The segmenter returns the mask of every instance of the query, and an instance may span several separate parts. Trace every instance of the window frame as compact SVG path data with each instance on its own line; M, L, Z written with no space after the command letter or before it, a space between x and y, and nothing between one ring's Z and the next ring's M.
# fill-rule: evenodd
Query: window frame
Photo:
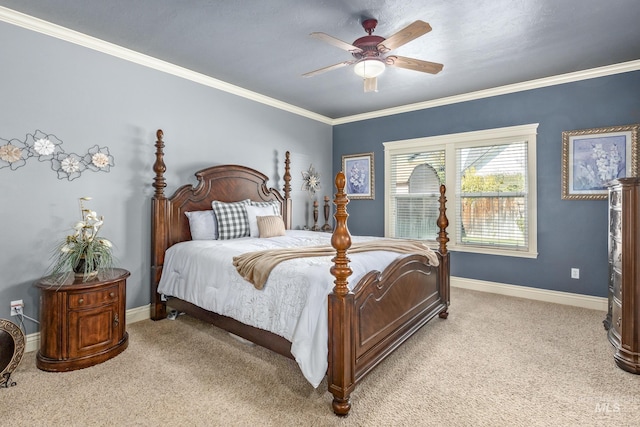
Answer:
M435 151L436 150L445 150L445 179L447 203L447 215L449 222L447 230L450 240L447 249L454 251L529 258L537 258L537 210L536 145L538 123L459 133L394 141L384 142L385 166L385 193L384 206L385 236L393 238L394 228L390 226L395 223L391 215L391 156L396 155L413 153L423 150ZM527 145L527 180L528 250L521 250L502 248L492 248L472 246L457 244L458 222L457 206L460 198L459 191L456 187L456 149L463 148L511 143L525 141Z

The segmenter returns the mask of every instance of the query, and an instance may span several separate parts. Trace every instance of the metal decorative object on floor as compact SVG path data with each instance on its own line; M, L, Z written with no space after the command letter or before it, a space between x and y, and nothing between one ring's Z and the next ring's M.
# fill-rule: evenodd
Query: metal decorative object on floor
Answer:
M10 379L12 373L18 366L24 353L25 347L25 339L24 334L20 328L14 323L5 319L0 319L0 388L7 388L11 386L15 386L16 382Z

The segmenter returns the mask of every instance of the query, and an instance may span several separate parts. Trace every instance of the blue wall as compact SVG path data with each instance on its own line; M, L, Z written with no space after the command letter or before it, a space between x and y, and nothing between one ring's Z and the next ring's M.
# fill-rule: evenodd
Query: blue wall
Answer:
M101 235L113 241L120 266L132 272L127 284L127 309L142 307L150 302L150 204L152 193L155 131L160 127L165 131L166 194L171 195L180 184L196 183L194 172L209 166L227 163L241 164L263 171L270 179L269 184L279 189L283 186L284 152L290 150L295 227L311 225L311 200L302 187L301 173L311 162L321 175L326 189L331 171L331 126L266 105L23 28L0 22L1 93L0 138L24 140L26 134L37 130L54 134L63 141L64 151L82 154L95 144L108 147L116 165L108 173L87 171L73 181L58 179L50 164L31 157L26 165L14 171L7 167L0 169L0 273L0 318L10 318L10 301L20 299L25 302L25 314L37 319L39 315L39 294L32 284L47 272L51 251L70 231L72 226L80 217L78 197L93 196L89 207L105 217ZM37 331L37 325L27 320L27 333Z
M336 126L333 130L333 168L336 173L341 167L341 155L373 151L375 155L375 200L352 200L349 205L351 220L348 225L353 234L384 235L384 159L383 142L535 123L539 123L537 143L538 259L533 259L452 252L452 276L598 296L606 296L608 276L607 255L607 201L578 201L561 199L561 169L562 131L640 123L640 71L632 72L460 103ZM580 269L580 279L570 279L570 270L573 266ZM382 92L373 96L385 96Z

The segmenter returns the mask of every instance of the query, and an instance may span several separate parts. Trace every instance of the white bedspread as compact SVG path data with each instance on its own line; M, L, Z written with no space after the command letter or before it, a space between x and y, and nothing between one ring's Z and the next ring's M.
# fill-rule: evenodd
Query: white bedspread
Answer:
M331 234L297 230L288 230L285 236L270 238L244 238L232 240L198 240L178 243L167 250L158 292L170 296L174 296L216 313L231 317L243 323L275 333L292 342L291 351L306 379L315 387L319 385L327 371L328 339L327 295L333 290L335 277L330 274L331 257L302 258L284 262L275 267L262 290L258 290L238 274L232 263L233 257L246 252L274 248L324 245L330 244ZM382 270L400 254L392 252L377 251L348 255L353 273L349 278L350 285L357 283L364 274L372 270ZM375 237L354 237L354 242L371 240Z

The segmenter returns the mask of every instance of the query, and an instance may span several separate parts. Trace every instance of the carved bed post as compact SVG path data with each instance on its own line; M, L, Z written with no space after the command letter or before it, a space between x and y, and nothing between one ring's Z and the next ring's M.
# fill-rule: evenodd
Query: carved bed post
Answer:
M289 230L292 228L292 204L290 194L291 190L290 157L290 152L286 150L285 156L284 193L284 198L285 206L284 204L285 214L285 228Z
M166 317L166 304L161 300L161 296L157 292L157 288L162 271L162 267L164 259L164 253L168 244L168 232L166 226L167 222L168 210L167 200L164 194L164 189L166 186L164 175L166 168L163 157L164 155L163 150L164 146L162 130L158 130L156 134L157 135L156 148L156 159L153 168L156 175L152 184L155 189L154 195L152 199L151 250L151 311L150 315L153 320L159 320Z
M441 267L439 270L440 293L448 308L450 298L449 292L450 268L450 255L447 250L448 234L446 230L449 224L446 214L446 202L447 200L445 195L446 189L445 185L440 185L439 208L439 216L437 222L439 229L439 231L437 239L439 243L439 250ZM448 316L448 312L446 309L439 314L439 317L446 319Z
M449 224L448 219L446 215L446 202L447 200L445 195L446 189L445 185L440 185L439 208L439 216L437 222L438 228L439 226L439 231L437 239L439 243L439 249L440 253L444 255L448 252L446 246L449 239L446 230Z
M346 416L351 408L350 395L355 385L355 346L353 333L354 309L354 294L349 291L347 279L352 273L346 251L351 247L351 238L347 226L348 214L345 207L349 201L344 191L346 181L343 172L339 172L336 177L335 182L337 189L334 201L337 210L334 216L336 222L334 231L331 239L332 245L336 250L336 256L331 260L335 263L331 268L331 274L336 277L334 290L329 296L328 304L329 348L328 388L334 397L332 405L335 415Z

